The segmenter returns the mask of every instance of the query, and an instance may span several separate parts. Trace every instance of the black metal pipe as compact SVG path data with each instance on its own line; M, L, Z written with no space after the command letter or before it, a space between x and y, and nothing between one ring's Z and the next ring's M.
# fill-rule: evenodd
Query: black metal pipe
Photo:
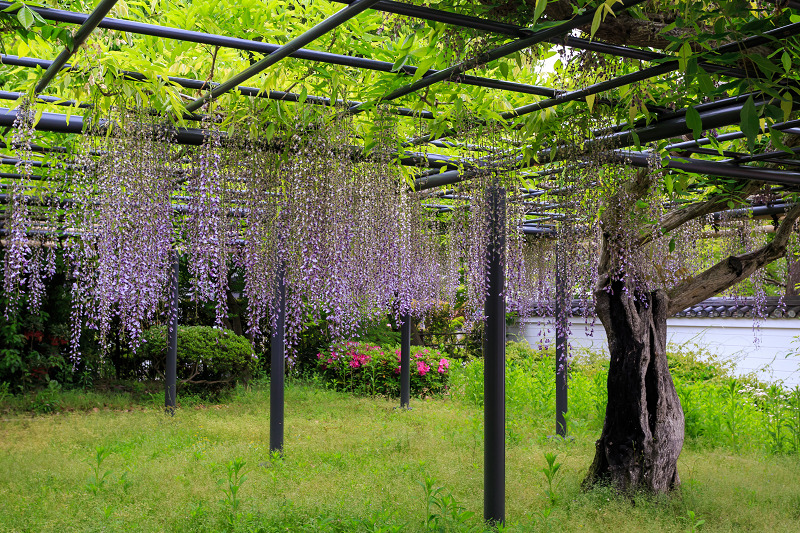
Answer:
M587 140L584 145L587 150L595 146L609 146L624 147L639 143L643 144L671 137L677 137L688 133L692 130L687 126L685 114L630 130L622 131L598 138ZM700 112L703 128L712 129L739 123L742 103L736 103L723 107L716 107ZM473 169L462 170L450 170L434 175L415 180L414 186L417 191L456 183L470 179L479 173ZM538 155L538 159L544 161L550 161L550 149L544 149ZM765 105L764 101L754 103L758 107ZM535 158L531 158L531 165L535 164Z
M486 250L487 277L488 281L485 309L486 324L484 346L484 517L487 522L501 524L505 521L505 340L506 332L504 291L505 287L504 265L505 243L506 190L496 183L487 190L488 214L487 221L491 229L491 237Z
M90 104L78 103L73 100L65 100L57 97L42 95L37 95L36 101L46 103L58 106L62 106L73 107L77 105L78 108L86 109L92 107ZM26 96L26 93L9 91L0 91L0 99L5 100L17 100ZM1 59L0 64L5 64Z
M286 285L285 266L282 262L276 274L275 302L276 316L275 325L271 338L270 399L270 452L283 454L284 444L284 414L285 392L285 337L286 315Z
M240 95L289 102L302 102L314 105L328 106L337 105L345 105L349 106L363 104L358 101L333 100L327 97L308 95L304 98L298 93L271 90L266 91L253 87L239 86L235 89ZM51 65L52 61L26 57L0 55L0 64L4 64L34 68L38 67L47 68ZM164 79L185 88L197 90L203 90L216 87L219 83L186 78L169 76L165 78L159 75L156 79ZM429 111L417 111L403 107L390 108L388 112L402 116L427 119L434 119L434 114ZM38 95L37 100L62 106L73 106L77 103L72 100L63 100L57 97ZM135 71L121 70L120 73L125 79L135 81L146 81L149 79L143 74ZM22 97L26 93L6 91L0 91L0 99L16 100ZM187 114L183 117L190 120L197 120L202 119L202 115ZM92 104L79 103L78 108L92 108ZM64 70L72 69L72 65L65 65Z
M674 169L705 175L763 181L769 183L773 183L796 186L800 185L800 173L756 167L740 166L717 162L684 158L672 158L668 157L660 160L661 168ZM637 167L652 167L652 158L646 154L633 152L615 152L608 155L622 163Z
M704 174L708 176L717 176L725 178L735 178L762 181L769 183L778 183L784 185L800 185L800 172L791 172L784 170L776 170L760 167L751 167L734 165L712 161L674 157L661 158L661 168L683 170L697 174ZM648 167L652 165L652 158L645 154L634 152L615 152L610 156L621 162L637 167Z
M44 112L35 126L35 130L62 133L73 133L78 134L90 131L101 134L105 133L108 121L102 118L96 128L89 122L85 128L83 117L74 115L67 121L67 114ZM205 136L202 129L196 128L174 127L172 130L174 134L173 138L177 144L188 145L203 145ZM0 127L13 127L17 110L0 107ZM430 154L424 161L430 164L441 164L448 161L448 157L435 154ZM414 157L404 159L405 163L412 166L419 164L422 160ZM13 165L19 161L13 158L5 158L0 163ZM48 166L35 161L33 166ZM360 152L361 148L353 147L352 149Z
M722 211L711 213L711 216L716 223L724 219L739 218L752 218L783 214L796 204L789 204L782 202L774 205L763 205Z
M73 115L67 122L65 114L45 112L41 116L35 127L36 130L63 133L70 133L79 134L84 132L84 117ZM195 145L202 145L204 141L204 134L201 128L175 128L175 139L178 144ZM0 108L0 127L6 126L13 127L17 109ZM107 120L100 120L97 125L87 124L87 131L93 129L100 133L104 132L107 125Z
M55 181L58 179L48 176L34 175L27 176L22 174L14 173L10 173L0 172L0 179L21 180L44 181Z
M565 415L568 408L567 369L568 359L568 315L570 308L571 297L568 299L565 283L565 269L563 251L556 249L555 296L555 347L556 355L555 360L556 382L556 434L562 437L566 437L567 427Z
M73 42L71 47L65 47L46 71L35 87L35 93L38 94L42 92L70 58L80 47L105 16L113 7L118 0L101 0L98 5L79 28L72 37Z
M410 351L411 329L411 317L410 313L405 313L402 318L403 322L401 328L401 358L400 365L401 371L400 404L401 408L410 408Z
M170 309L170 316L168 330L168 346L166 358L165 379L165 412L171 416L175 413L177 393L176 383L177 381L177 351L178 329L179 297L179 255L177 251L173 251L173 265L171 294L172 298Z
M679 66L679 61L670 61L643 70L592 85L583 89L561 94L546 100L523 106L501 114L502 119L507 120L564 103L577 100L584 99L588 96L676 70ZM800 23L794 23L768 31L762 35L750 37L739 43L730 43L711 50L704 55L709 55L713 54L720 55L761 45L774 40L794 35L800 32ZM455 130L449 129L436 136L428 135L413 139L405 143L404 147L443 138L453 134ZM675 113L679 116L670 115L669 120L685 120L685 116ZM692 107L698 109L702 106L719 106L716 101ZM630 135L630 130L626 130L615 135ZM703 129L709 129L717 126L709 126L703 121ZM618 130L621 128L612 128Z
M702 146L712 143L708 136L700 139L670 144L665 147L665 151L673 151L685 149L698 146ZM737 131L719 135L714 138L719 142L724 142L737 139L744 138L745 134L741 131ZM785 131L796 126L800 126L800 120L793 120L785 122L773 124L769 128ZM762 129L760 131L761 134L766 133L766 130Z
M771 159L797 155L800 151L800 147L792 147L789 152L780 150L754 154L737 155L735 158L721 161L719 163L732 163L739 164L748 162L769 160Z
M415 82L403 86L382 97L380 101L390 101L415 92L439 82L447 80L455 80L463 73L480 65L485 64L550 39L567 33L580 26L590 23L594 15L594 10L587 10L586 12L560 24L534 33L518 40L508 43L453 66L425 76ZM622 11L642 2L645 0L624 0L618 10ZM358 106L349 108L350 113L356 113L362 111L364 107Z

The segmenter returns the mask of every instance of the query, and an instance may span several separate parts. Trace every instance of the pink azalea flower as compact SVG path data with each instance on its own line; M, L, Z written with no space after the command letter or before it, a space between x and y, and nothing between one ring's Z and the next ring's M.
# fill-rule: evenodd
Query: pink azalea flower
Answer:
M438 372L440 373L444 373L448 370L450 365L449 361L445 358L441 358L439 363Z
M425 361L417 361L417 366L419 375L424 375L430 370L430 366L425 363Z

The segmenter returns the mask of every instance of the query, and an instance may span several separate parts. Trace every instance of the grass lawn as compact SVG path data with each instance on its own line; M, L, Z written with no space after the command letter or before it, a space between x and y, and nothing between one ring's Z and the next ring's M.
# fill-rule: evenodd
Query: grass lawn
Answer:
M453 399L412 400L413 411L395 410L396 401L358 397L296 382L287 385L285 458L269 456L268 387L240 390L222 405L188 405L169 418L155 405L41 416L6 414L0 423L0 531L379 531L482 531L482 412L472 405ZM583 493L579 485L592 457L595 434L587 430L567 442L550 438L552 419L515 420L515 436L507 451L507 531L691 531L696 520L704 520L699 531L800 531L800 457L747 452L736 454L726 449L685 449L680 462L681 490L667 498L623 497L606 488ZM545 452L556 453L561 467L556 475L555 504L546 496ZM237 482L233 462L244 461L244 481Z

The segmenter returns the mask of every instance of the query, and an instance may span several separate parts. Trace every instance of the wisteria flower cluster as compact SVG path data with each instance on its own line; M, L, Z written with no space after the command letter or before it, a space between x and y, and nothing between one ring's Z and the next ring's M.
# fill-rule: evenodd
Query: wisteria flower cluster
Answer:
M655 226L653 242L639 247L638 226L628 219L659 220L659 182L655 177L647 201L632 212L620 187L630 179L629 171L606 164L599 143L595 154L564 154L582 160L575 168L538 182L542 192L520 188L517 152L497 150L497 146L518 146L525 139L466 117L456 127L470 154L463 160L473 179L448 191L413 191L397 163L399 134L391 116L377 111L370 152L363 151L363 135L352 117L329 108L311 121L298 117L295 126L278 125L268 139L257 134L270 109L253 110L253 123L227 125L222 111L208 108L200 128L202 143L196 147L177 144L176 130L166 118L122 103L48 169L68 186L56 202L37 197L32 188L35 104L21 104L12 141L23 178L14 183L3 221L6 238L3 285L11 313L26 291L33 308L41 301L45 278L53 273L51 253L39 245L61 240L72 291L73 353L83 328L95 328L103 339L116 322L135 349L145 326L178 312L169 305L171 271L176 252L187 258L193 298L216 303L218 327L227 320L231 279L243 278L249 333L253 338L269 336L284 305L288 346L296 344L305 323L324 320L334 338L349 338L363 322L392 312L399 323L408 314L418 319L443 301L463 315L466 330L482 321L492 259L498 259L506 277L504 293L509 310L522 316L554 310L556 270L578 297L584 313L591 309L601 251L606 248L610 275L644 288L665 285L702 267L684 258L706 254L678 253L702 246L696 237L706 220L663 238ZM730 232L730 251L752 249L767 237L753 234L747 220L714 221ZM527 239L520 230L530 213L545 210L556 240ZM414 363L418 378L447 375L448 365L427 357ZM377 359L371 351L368 359L347 359L352 372L375 367ZM583 123L564 131L582 142L588 126ZM437 216L431 201L446 202L447 216Z

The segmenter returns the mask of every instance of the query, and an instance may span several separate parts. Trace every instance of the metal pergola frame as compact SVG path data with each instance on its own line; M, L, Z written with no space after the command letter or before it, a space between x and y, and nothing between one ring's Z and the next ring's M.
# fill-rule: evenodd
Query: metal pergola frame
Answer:
M388 102L444 81L548 98L501 114L502 119L510 122L523 115L587 98L629 84L677 71L679 63L674 55L582 39L571 34L572 30L591 23L594 13L590 10L543 30L535 31L515 25L387 0L331 0L348 5L306 32L281 45L106 17L117 0L102 0L91 14L46 8L29 7L45 20L81 25L73 36L74 46L63 49L55 60L0 55L0 64L44 69L35 89L37 101L53 105L87 108L91 105L42 94L60 71L77 69L69 61L82 42L98 28L261 53L264 57L223 83L167 76L163 82L204 93L185 107L191 113L231 90L245 96L302 104L344 107L350 115L368 110L373 103L335 100L325 97L259 89L241 84L287 57L386 73L396 72L393 63L303 48L368 8L508 37L512 41L443 70L429 70L419 79L382 96L381 102ZM484 518L491 523L505 521L505 414L504 400L505 332L502 261L503 233L495 224L496 238L487 250L487 261L491 266L486 307L485 488ZM550 88L465 74L473 68L544 42L653 63L649 68L566 93ZM649 166L646 153L620 150L663 139L673 139L691 133L684 108L672 113L657 109L654 121L616 125L598 139L587 139L585 145L612 145L611 155L617 162L635 166ZM783 161L798 151L756 154L722 153L728 160L716 161L687 157L662 159L662 168L739 179L752 179L800 189L800 172L779 171L741 163L764 161ZM399 153L402 164L439 167L416 177L414 189L423 190L464 182L485 169L470 168L469 162L435 154ZM740 68L713 62L719 56L799 35L800 22L701 53L697 64L710 73L737 79L764 75L756 67ZM757 107L768 104L771 96L755 93L693 106L706 130L736 125L746 98L753 95ZM90 124L79 116L44 112L35 127L41 131L80 134L104 124ZM283 451L283 379L272 380L270 450ZM557 433L565 435L566 385L566 339L557 339ZM170 329L165 406L169 412L174 412L177 317L172 318ZM409 316L402 327L401 407L409 406ZM506 191L498 186L489 189L490 217L497 222L505 214ZM284 362L284 315L273 333L272 364L279 370ZM701 147L712 142L707 138L669 144L668 149L711 156L721 155ZM202 145L203 131L195 128L175 128L175 138L179 144ZM435 137L431 135L409 140L404 147L427 143L443 149L455 145L441 140L456 133L453 129ZM392 112L404 118L435 119L436 113L395 106ZM528 220L522 230L528 235L551 235L552 227ZM0 107L0 127L13 127L16 112ZM559 161L558 145L540 151L540 161ZM554 218L553 205L535 205L529 214ZM277 307L283 309L286 286L279 272ZM796 120L770 126L793 134L800 122ZM414 76L418 68L405 64L396 71L397 76ZM146 81L144 73L120 71L125 80ZM717 136L716 141L731 141L745 136L740 131ZM16 100L24 96L22 92L0 91L0 99ZM644 0L624 0L614 9L626 11ZM523 189L523 199L556 192ZM540 176L568 171L570 167L557 167L538 172ZM535 165L536 158L527 163L520 157L515 160L519 169ZM20 173L2 172L0 179L21 179ZM177 254L173 282L173 299L177 298ZM447 212L448 205L427 204L429 208ZM800 9L800 3L789 0L789 9ZM16 164L15 158L4 158L0 164ZM0 10L13 4L0 0ZM568 298L562 285L557 294ZM556 280L564 280L557 266ZM51 180L50 176L37 176L33 179ZM196 120L199 116L190 114L184 118Z

